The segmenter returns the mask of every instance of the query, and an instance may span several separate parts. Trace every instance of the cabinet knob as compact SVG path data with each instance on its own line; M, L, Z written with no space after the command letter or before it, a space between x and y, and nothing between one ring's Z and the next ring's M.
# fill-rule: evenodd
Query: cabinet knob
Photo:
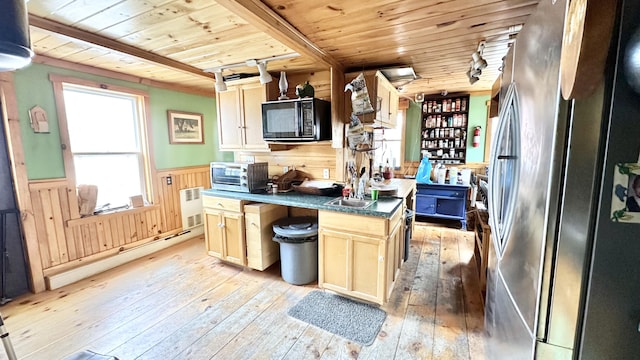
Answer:
M249 224L257 228L258 227L256 223L254 222L252 222Z
M384 257L383 256L379 256L378 262L379 261L380 263L384 262Z
M219 207L224 207L222 203L218 202L216 205Z

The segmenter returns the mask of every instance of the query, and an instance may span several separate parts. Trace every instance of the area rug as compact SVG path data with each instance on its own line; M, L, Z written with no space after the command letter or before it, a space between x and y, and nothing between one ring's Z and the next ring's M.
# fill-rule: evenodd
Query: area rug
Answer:
M371 345L375 339L386 317L386 312L376 307L351 300L331 293L315 290L308 294L288 311L288 315L352 341L365 345Z

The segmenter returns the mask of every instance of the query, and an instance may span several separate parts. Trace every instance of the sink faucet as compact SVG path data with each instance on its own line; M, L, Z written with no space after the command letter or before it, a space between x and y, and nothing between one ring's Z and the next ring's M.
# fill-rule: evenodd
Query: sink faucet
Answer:
M358 185L355 197L360 200L363 200L364 198L365 182L363 177L361 177L358 182Z

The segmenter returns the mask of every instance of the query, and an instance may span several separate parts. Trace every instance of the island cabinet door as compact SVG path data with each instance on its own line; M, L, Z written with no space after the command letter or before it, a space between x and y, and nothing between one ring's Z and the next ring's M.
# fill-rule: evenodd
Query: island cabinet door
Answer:
M319 286L328 289L340 292L348 291L350 287L348 276L348 261L350 254L350 246L351 236L344 233L320 229L319 232Z
M333 291L360 299L381 304L386 301L384 287L385 273L386 241L380 239L354 235L332 230L320 229L319 234L319 286Z

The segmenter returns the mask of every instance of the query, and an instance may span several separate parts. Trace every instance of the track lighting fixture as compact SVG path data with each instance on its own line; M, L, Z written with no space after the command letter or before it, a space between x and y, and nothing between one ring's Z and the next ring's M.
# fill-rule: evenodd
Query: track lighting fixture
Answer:
M286 59L301 56L297 53L288 54L261 59L251 59L244 61L246 62L225 65L213 68L204 69L204 72L214 73L216 82L215 83L215 87L216 91L224 91L227 89L222 75L222 71L228 69L239 67L252 66L258 67L260 83L265 84L271 82L273 79L266 69L267 63L269 61Z
M477 51L472 54L472 59L470 62L470 67L466 74L468 75L469 81L471 85L478 81L482 73L482 70L488 66L486 61L483 57L483 51L485 47L486 43L485 41L481 41L478 45Z
M260 62L256 64L260 74L260 84L264 84L268 83L272 81L272 77L266 70L266 62Z
M222 74L222 70L220 70L214 72L215 78L215 88L216 92L226 91L227 89L226 83L224 81Z

